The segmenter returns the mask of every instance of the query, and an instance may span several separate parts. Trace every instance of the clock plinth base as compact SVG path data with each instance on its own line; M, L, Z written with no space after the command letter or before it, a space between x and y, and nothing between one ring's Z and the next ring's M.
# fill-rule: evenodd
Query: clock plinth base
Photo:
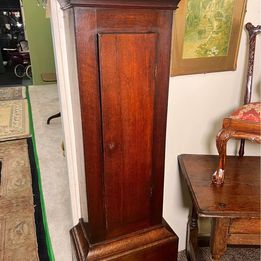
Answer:
M82 261L100 260L139 261L159 261L157 260L171 261L177 259L178 238L176 235L166 223L142 230L113 239L94 244L91 244L88 239L87 225L81 219L80 222L74 227L70 231L76 254L77 260Z

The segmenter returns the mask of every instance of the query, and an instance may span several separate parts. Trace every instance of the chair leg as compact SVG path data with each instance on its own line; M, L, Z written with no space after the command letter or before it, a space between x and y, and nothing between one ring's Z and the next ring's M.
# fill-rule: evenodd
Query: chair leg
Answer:
M219 185L223 184L224 180L225 171L226 157L226 149L228 140L232 137L235 132L235 131L229 128L224 128L220 130L220 131L217 135L216 140L216 144L219 155L219 161L217 170L215 172L212 177L212 182L215 184Z
M243 139L241 139L240 143L239 156L242 157L244 156L244 152L245 140Z

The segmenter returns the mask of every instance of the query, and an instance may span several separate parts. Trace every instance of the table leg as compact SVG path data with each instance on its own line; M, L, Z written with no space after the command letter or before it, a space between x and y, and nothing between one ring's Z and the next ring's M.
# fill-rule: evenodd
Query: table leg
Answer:
M211 239L210 246L211 244L211 249L212 259L216 261L219 261L227 249L227 243L228 231L230 222L230 218L213 218L212 220Z
M195 207L193 206L191 213L189 217L188 227L187 232L188 230L187 240L186 253L189 258L191 261L198 260L197 256L198 254L198 216Z

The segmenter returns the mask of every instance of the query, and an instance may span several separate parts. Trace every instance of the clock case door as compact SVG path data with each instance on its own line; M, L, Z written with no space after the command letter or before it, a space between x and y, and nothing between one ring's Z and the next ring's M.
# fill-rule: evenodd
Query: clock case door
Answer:
M109 239L162 223L163 180L164 174L165 144L168 91L170 46L172 17L172 10L111 8L96 8L74 7L78 71L83 131L86 181L88 206L88 237L91 243Z

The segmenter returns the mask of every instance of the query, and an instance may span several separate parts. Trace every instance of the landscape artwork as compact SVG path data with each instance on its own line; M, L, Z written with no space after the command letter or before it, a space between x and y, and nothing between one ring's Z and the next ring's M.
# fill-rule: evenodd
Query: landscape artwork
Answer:
M200 58L215 57L226 56L228 52L233 19L233 11L235 4L235 0L188 0L187 2L184 39L183 45L182 56L183 59Z

